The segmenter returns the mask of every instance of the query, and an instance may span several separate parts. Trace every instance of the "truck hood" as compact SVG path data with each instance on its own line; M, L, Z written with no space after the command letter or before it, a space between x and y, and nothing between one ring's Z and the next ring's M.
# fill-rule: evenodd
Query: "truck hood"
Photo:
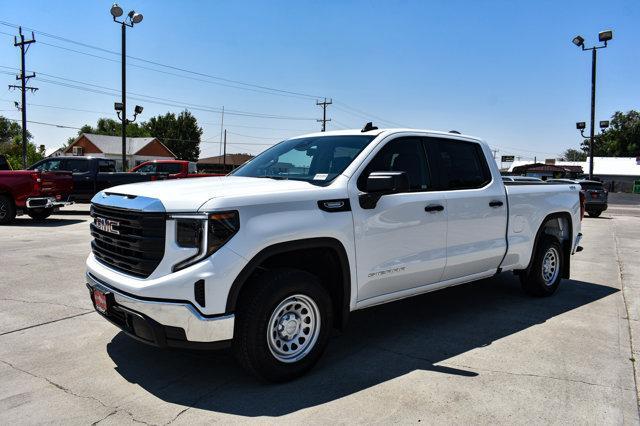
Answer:
M324 189L306 182L290 180L277 180L266 178L224 176L222 177L213 177L147 182L117 186L107 189L96 195L92 201L98 204L105 198L104 194L115 194L139 197L143 197L160 200L166 211L171 212L192 212L197 211L208 201L214 198L260 196L261 198L269 194L305 192Z

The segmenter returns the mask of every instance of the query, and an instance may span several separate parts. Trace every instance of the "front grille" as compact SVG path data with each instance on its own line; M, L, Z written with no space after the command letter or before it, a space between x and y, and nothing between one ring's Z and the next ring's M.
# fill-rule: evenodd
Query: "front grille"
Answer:
M93 253L97 260L119 271L138 277L146 278L154 271L161 261L164 255L165 237L165 216L161 213L150 213L109 207L93 204L91 210L91 215L94 220L90 227L92 235L94 239L91 244ZM97 228L94 218L101 218L107 221L115 232L111 232Z

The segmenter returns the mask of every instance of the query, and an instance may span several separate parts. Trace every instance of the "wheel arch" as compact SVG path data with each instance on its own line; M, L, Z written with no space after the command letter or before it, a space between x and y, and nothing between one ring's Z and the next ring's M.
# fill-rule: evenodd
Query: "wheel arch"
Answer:
M543 236L549 235L557 239L562 246L563 254L563 265L561 273L562 278L566 279L570 278L570 266L571 252L573 237L573 228L572 217L570 213L566 211L552 213L546 216L542 221L539 227L534 241L533 248L529 262L524 272L528 273L531 268L536 253ZM567 227L563 230L563 223Z
M343 244L337 239L329 237L296 240L274 244L263 249L251 259L238 275L233 282L228 295L226 305L226 313L233 313L236 309L237 303L240 299L243 291L247 289L250 279L262 271L279 266L287 266L308 271L317 275L319 271L324 285L329 292L334 305L336 320L335 324L342 329L346 326L350 310L351 286L351 274L348 256ZM308 262L310 257L318 253L322 253L333 257L329 262L335 262L334 266L338 266L337 271L333 271L324 264L319 262L314 264ZM335 272L338 283L328 282L327 277L331 277L332 272Z

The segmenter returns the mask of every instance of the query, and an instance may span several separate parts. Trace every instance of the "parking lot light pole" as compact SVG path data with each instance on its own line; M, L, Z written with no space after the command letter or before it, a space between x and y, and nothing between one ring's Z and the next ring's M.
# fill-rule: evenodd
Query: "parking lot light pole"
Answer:
M110 10L114 22L121 24L121 79L122 83L121 102L116 104L116 110L122 123L122 163L123 171L126 171L126 125L130 122L126 117L126 27L132 27L143 20L143 15L132 10L127 15L121 22L117 19L123 15L123 10L119 5L114 3ZM142 107L136 106L136 113L133 120L134 122L139 109L142 113Z
M613 36L612 30L607 30L599 33L599 41L603 43L602 45L588 48L584 46L584 38L579 35L573 38L572 42L584 51L591 50L592 52L592 65L591 88L591 114L589 152L589 179L593 179L593 149L595 133L595 104L596 82L597 49L606 48L608 41L612 40Z

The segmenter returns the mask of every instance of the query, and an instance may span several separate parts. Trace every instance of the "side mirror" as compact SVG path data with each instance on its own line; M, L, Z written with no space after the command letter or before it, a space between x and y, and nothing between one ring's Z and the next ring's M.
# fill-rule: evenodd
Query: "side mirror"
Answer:
M408 178L405 172L401 171L396 171L394 172L373 172L369 174L366 183L366 192L371 193L377 193L388 194L408 191L410 187Z
M375 208L380 198L384 195L405 192L409 191L410 187L409 181L406 173L402 171L396 171L392 172L374 172L370 173L366 180L365 187L366 192L360 195L359 200L360 206L364 209L371 209Z

